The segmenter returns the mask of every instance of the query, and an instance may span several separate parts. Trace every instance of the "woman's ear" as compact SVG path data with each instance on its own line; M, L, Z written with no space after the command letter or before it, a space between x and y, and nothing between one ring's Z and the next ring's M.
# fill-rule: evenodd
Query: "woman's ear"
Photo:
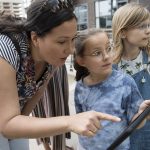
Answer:
M31 40L34 46L37 47L39 46L38 36L36 32L32 31L31 34Z
M81 66L85 67L83 66L85 66L84 61L84 59L80 56L76 56L76 58L75 58L77 63Z

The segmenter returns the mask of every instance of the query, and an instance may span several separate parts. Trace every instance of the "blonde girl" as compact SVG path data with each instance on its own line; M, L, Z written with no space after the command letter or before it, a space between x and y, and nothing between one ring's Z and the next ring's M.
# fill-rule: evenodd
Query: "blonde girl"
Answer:
M131 3L129 3L119 8L115 13L113 17L112 26L113 37L114 47L116 54L115 63L119 65L117 66L120 68L125 72L131 75L134 79L143 98L144 99L149 99L150 97L150 43L150 14L148 10L139 4ZM144 128L141 129L134 133L131 137L131 149L134 150L142 150L146 149L146 147L150 148L150 122L147 122L147 123Z

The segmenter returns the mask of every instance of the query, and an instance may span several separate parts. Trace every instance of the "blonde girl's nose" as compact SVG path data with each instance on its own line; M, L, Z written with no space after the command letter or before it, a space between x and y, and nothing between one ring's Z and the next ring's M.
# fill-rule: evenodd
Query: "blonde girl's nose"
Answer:
M147 25L147 29L146 27L145 31L148 35L149 33L150 35L150 25Z

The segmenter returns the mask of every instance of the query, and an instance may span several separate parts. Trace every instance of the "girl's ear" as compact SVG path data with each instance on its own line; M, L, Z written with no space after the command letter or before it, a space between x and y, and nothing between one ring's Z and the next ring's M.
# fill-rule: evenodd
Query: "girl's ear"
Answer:
M121 32L121 38L124 39L126 38L126 32L127 31L123 30Z
M37 47L39 46L38 36L33 30L31 33L31 40L34 46Z
M81 66L85 66L84 61L84 59L80 56L76 56L76 62Z

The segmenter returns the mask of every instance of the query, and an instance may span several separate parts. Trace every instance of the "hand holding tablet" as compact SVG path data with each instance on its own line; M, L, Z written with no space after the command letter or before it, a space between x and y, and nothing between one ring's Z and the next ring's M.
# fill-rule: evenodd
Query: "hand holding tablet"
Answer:
M143 120L147 117L150 112L150 106L146 108L135 120L131 122L131 124L117 137L119 138L115 138L117 139L106 149L109 150L115 150L115 148L121 144L126 138L130 136L133 131L138 127Z

